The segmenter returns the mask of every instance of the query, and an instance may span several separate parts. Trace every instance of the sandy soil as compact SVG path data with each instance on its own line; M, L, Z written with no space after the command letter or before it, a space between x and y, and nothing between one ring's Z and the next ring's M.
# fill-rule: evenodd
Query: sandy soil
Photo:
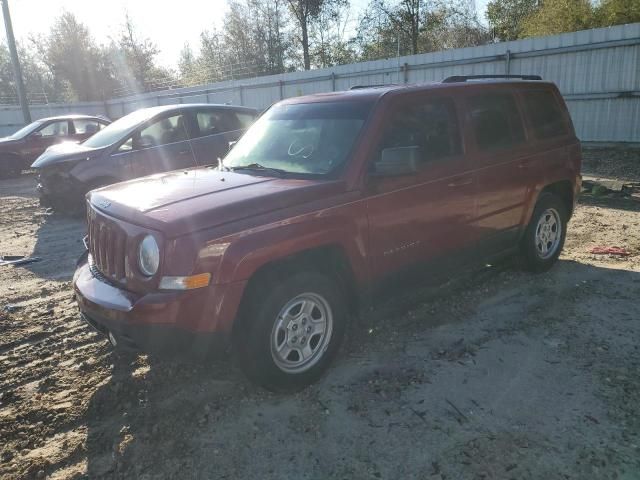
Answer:
M436 292L417 289L383 303L354 328L345 349L323 380L298 395L277 396L251 386L229 361L200 365L162 361L142 356L113 354L107 343L79 321L69 283L85 229L81 220L46 214L37 204L29 175L17 181L0 181L0 253L39 255L43 261L22 267L0 266L0 478L158 478L515 479L640 479L640 203L629 200L585 197L571 222L566 248L560 262L547 274L531 276L509 263L470 274ZM625 258L587 253L595 245L625 246L633 255Z

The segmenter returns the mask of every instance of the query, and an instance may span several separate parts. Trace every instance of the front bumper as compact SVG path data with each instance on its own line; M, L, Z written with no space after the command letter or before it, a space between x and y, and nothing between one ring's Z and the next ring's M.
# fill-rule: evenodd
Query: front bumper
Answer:
M40 200L41 206L57 206L67 203L71 205L77 205L84 206L84 198L85 188L82 183L68 176L60 174L39 172L36 178L36 187Z
M120 345L133 349L137 349L164 355L199 356L206 354L228 352L232 319L224 318L231 310L220 305L225 295L230 301L234 299L233 289L207 288L185 292L154 292L146 294L138 294L121 289L94 276L87 262L83 260L79 264L73 279L75 295L83 319L99 332L103 334L111 333Z

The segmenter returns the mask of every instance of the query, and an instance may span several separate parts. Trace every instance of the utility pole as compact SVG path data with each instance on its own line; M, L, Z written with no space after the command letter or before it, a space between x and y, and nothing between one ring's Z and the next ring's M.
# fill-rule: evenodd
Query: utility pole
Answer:
M8 47L10 52L17 92L22 111L25 124L31 123L31 117L26 97L26 94L21 69L17 52L9 10L8 0L0 0L2 3L2 8L5 26Z

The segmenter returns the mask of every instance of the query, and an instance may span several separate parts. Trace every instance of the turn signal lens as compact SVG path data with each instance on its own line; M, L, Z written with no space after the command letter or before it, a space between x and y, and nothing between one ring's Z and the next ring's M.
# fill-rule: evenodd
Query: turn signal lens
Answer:
M202 273L200 274L185 277L175 276L166 276L161 278L159 286L159 289L164 290L187 290L201 288L209 285L211 278L211 273Z

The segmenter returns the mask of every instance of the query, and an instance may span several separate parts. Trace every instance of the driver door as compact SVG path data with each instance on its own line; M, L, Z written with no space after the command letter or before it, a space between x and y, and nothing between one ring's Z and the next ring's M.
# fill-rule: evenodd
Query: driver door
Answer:
M69 140L69 120L60 120L48 123L35 132L29 135L27 139L26 156L29 161L33 161L43 153L49 146Z
M197 165L189 143L189 138L183 113L174 111L151 120L141 127L123 143L112 156L116 162L122 164L125 160L129 167L129 176L134 178L178 169L190 168Z
M416 172L397 176L382 176L370 171L367 182L367 200L370 236L371 265L374 278L380 280L407 270L423 270L425 264L440 264L444 266L462 250L473 248L474 240L470 234L475 205L474 188L474 175L464 153L457 105L451 97L431 96L420 98L411 97L394 106L372 163L381 157L382 149L402 147L420 147L421 155Z

